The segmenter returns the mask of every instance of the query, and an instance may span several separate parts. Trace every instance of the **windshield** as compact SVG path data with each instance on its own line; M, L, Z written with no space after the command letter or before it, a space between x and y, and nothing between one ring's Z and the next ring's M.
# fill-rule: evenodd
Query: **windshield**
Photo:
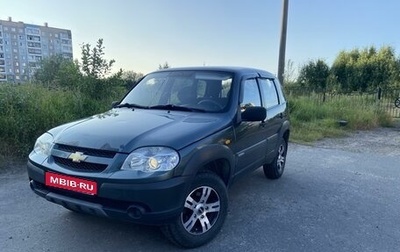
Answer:
M138 107L142 107L160 109L194 111L217 112L221 112L227 107L232 81L232 74L223 72L203 71L180 71L175 70L163 72L153 73L148 75L139 83L131 91L119 104L132 104Z

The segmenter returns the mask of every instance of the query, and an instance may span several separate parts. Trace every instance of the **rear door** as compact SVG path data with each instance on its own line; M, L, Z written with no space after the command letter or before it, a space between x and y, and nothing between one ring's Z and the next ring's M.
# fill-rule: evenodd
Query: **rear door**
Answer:
M258 80L260 87L262 98L262 104L267 110L267 118L265 122L266 136L267 144L266 142L267 147L266 148L267 162L271 161L274 158L279 140L279 136L280 130L284 119L285 108L280 105L280 101L277 89L276 84L273 79L267 78L259 78Z

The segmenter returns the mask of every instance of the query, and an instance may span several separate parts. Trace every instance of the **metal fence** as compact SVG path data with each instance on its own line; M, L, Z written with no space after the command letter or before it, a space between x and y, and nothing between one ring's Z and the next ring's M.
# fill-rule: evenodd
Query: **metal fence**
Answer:
M344 98L351 99L354 106L363 106L366 104L374 103L383 111L395 118L400 118L400 89L382 89L380 88L372 92L353 92L349 93L331 92L325 92L321 90L313 90L305 88L299 88L285 87L288 96L296 97L303 96L312 98L321 103L335 100Z

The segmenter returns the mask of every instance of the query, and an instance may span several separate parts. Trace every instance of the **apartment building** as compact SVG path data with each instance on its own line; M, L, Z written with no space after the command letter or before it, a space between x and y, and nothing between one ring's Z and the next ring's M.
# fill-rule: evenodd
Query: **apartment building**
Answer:
M7 20L0 20L0 82L24 82L30 80L42 59L54 55L62 55L64 58L73 59L72 42L71 30L49 27L47 23L42 26L31 24L26 24L22 22L13 22L11 17Z

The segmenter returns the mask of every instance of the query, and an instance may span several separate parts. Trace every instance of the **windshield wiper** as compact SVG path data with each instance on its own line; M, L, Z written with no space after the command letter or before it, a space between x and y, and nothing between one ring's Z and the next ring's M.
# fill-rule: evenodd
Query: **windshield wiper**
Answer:
M156 109L171 110L182 111L199 112L205 112L205 110L203 109L194 108L182 106L171 104L167 104L163 105L158 105L147 107L150 109Z
M125 108L123 107L128 108L148 108L148 107L136 104L128 103L124 103L120 104L114 107L117 108Z

